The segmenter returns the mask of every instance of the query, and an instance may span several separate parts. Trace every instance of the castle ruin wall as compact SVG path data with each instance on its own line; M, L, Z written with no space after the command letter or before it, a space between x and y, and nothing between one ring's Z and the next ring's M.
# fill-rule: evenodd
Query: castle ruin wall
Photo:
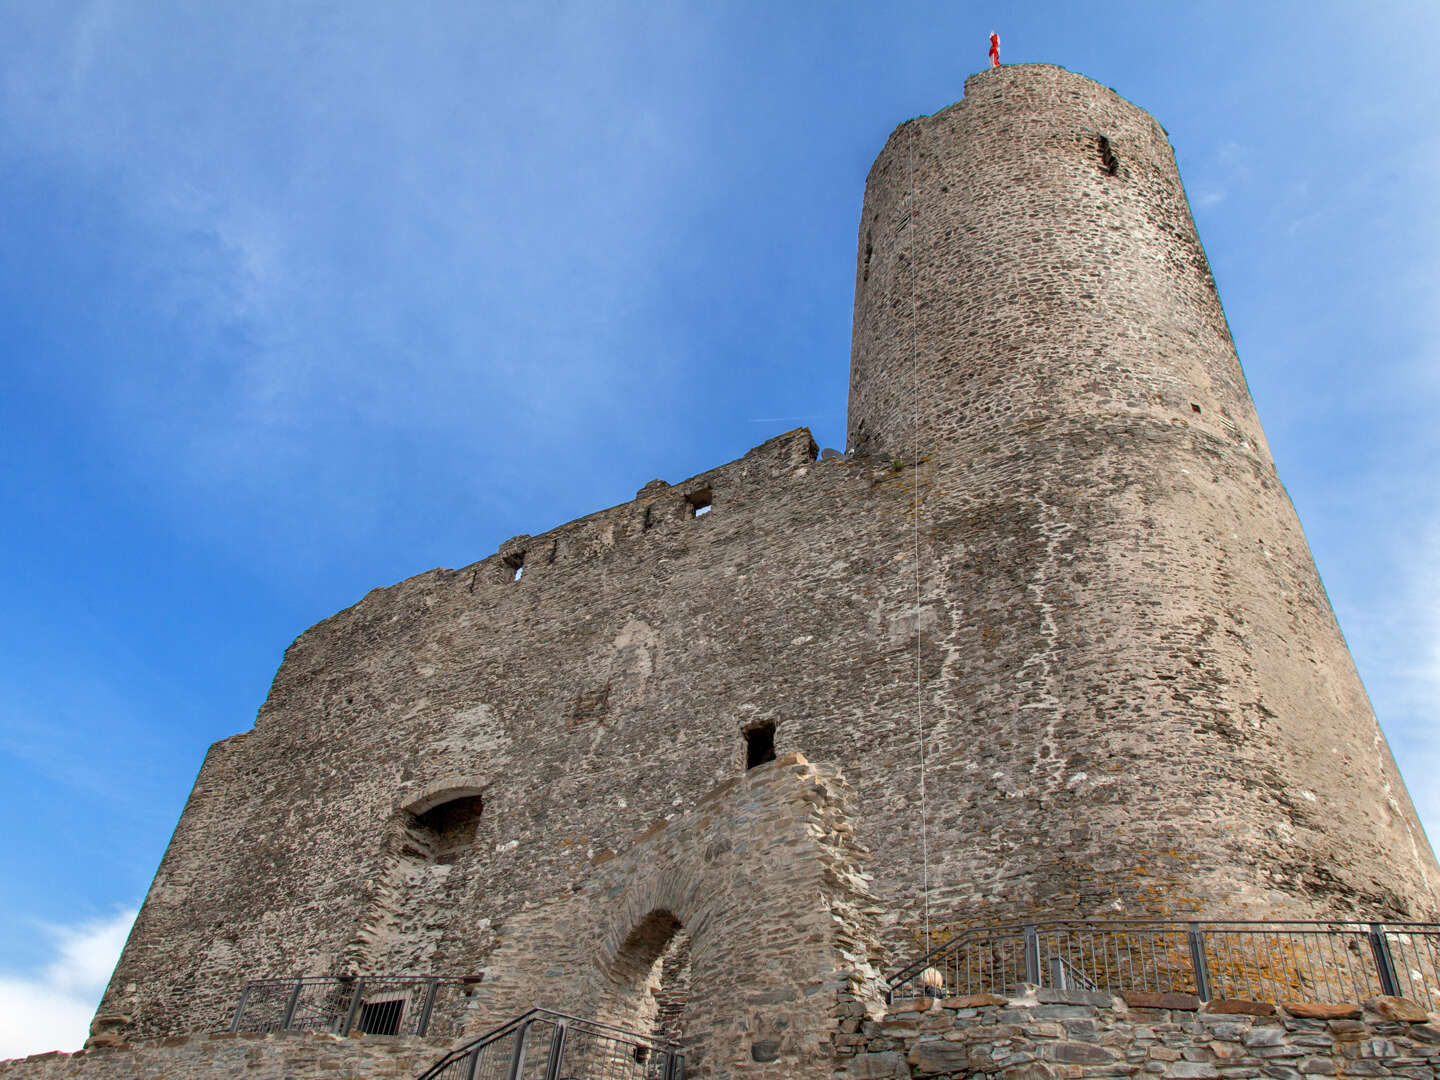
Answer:
M700 813L704 793L746 773L746 731L773 724L775 744L847 779L891 963L917 948L926 901L938 928L1038 917L1136 916L1436 918L1439 871L1366 699L1255 417L1163 132L1147 115L1087 79L1054 68L1019 65L974 77L961 104L900 128L872 171L861 228L851 409L853 455L818 461L808 431L790 432L685 483L646 485L632 502L508 544L463 570L434 570L381 590L305 632L288 650L253 730L212 747L100 1009L100 1026L131 1038L223 1027L246 978L301 974L397 972L501 978L511 936L547 912L571 911L582 938L598 923L590 889L647 828Z

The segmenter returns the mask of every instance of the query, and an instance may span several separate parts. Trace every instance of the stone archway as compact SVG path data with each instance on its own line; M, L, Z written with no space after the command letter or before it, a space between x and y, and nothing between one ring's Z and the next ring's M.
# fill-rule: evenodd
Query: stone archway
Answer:
M595 1018L648 1035L660 1042L684 1047L689 998L692 950L690 936L680 920L670 910L656 909L639 922L620 946L608 967L614 986L613 996L604 1016L597 1014Z
M862 857L847 815L847 789L840 775L789 754L710 791L687 813L641 835L630 848L589 872L576 894L506 919L479 995L483 1023L497 1022L538 1004L648 1033L659 1019L658 996L650 990L668 944L683 930L691 941L685 1012L686 1077L828 1078L833 1074L836 1014L878 1008L878 949L866 911L874 906L858 867Z

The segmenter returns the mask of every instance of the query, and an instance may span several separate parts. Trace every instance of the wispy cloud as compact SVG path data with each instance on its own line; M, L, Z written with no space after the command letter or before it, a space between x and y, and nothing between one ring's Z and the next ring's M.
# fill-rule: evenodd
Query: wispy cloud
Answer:
M0 1060L56 1050L72 1051L80 1047L87 1036L90 1021L137 913L133 909L73 926L44 926L40 929L53 941L52 958L34 973L0 973Z
M237 503L268 509L281 490L315 506L342 497L386 501L380 470L365 470L367 489L344 497L334 463L392 441L425 439L444 460L474 459L496 440L524 448L549 426L584 432L629 405L628 381L664 385L680 369L654 316L677 215L664 212L694 166L695 129L682 94L656 99L631 56L638 47L610 17L576 8L562 20L518 10L481 19L460 12L395 20L380 6L339 21L263 3L238 21L164 5L147 11L97 1L36 20L35 49L14 54L19 69L0 76L0 119L13 157L65 183L85 183L73 200L110 207L103 227L121 230L140 288L108 298L122 321L145 326L87 381L98 420L123 430L137 470L192 497L222 490ZM651 30L670 37L677 66L704 28L658 16ZM594 89L561 105L538 71L565 70ZM529 48L474 56L507 35ZM396 80L408 88L401 96L380 89ZM374 40L393 46L377 59Z

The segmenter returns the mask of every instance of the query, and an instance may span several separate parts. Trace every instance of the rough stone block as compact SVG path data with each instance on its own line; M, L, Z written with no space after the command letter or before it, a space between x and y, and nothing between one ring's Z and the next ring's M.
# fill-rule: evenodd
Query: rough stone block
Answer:
M1212 1064L1201 1062L1177 1061L1166 1068L1165 1076L1176 1078L1180 1080L1210 1080L1221 1076L1219 1070Z
M1261 1027L1253 1028L1242 1037L1243 1044L1248 1047L1271 1047L1285 1044L1288 1033L1284 1027L1277 1025L1268 1025Z
M843 1075L849 1080L889 1080L889 1078L908 1077L910 1073L904 1058L898 1051L884 1051L876 1053L859 1054L849 1060Z
M1286 1013L1293 1017L1320 1020L1343 1019L1360 1019L1362 1015L1361 1007L1357 1004L1339 1003L1287 1002L1281 1004Z
M1138 1008L1162 1010L1179 1010L1198 1011L1201 1005L1199 998L1191 994L1181 993L1136 991L1121 991L1120 996L1130 1008Z
M1232 1015L1246 1015L1264 1017L1275 1015L1275 1006L1270 1003L1240 999L1214 999L1204 1004L1204 1011L1210 1013Z
M1379 996L1364 1003L1366 1008L1390 1020L1413 1023L1426 1023L1430 1016L1425 1009L1406 998L1395 996Z
M1111 1008L1115 1002L1110 992L1100 991L1061 989L1041 987L1035 991L1035 1000L1041 1003L1050 1004L1092 1005L1104 1008Z
M989 1006L1003 1006L1008 1004L1008 999L997 995L986 993L975 994L943 998L939 1001L942 1008L956 1010L978 1008Z
M965 1045L944 1040L929 1040L917 1042L908 1055L908 1061L914 1066L920 1075L953 1072L969 1068L970 1052Z
M1046 1043L1042 1048L1042 1053L1047 1060L1068 1064L1078 1064L1087 1065L1115 1063L1118 1059L1117 1055L1101 1047L1082 1042Z

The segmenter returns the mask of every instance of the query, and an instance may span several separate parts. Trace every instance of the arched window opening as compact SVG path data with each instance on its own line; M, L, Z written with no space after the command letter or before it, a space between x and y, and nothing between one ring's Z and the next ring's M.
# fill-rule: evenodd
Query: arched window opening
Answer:
M479 794L465 794L442 801L417 813L412 812L412 834L422 852L437 862L451 862L461 853L473 845L483 808L483 800Z

